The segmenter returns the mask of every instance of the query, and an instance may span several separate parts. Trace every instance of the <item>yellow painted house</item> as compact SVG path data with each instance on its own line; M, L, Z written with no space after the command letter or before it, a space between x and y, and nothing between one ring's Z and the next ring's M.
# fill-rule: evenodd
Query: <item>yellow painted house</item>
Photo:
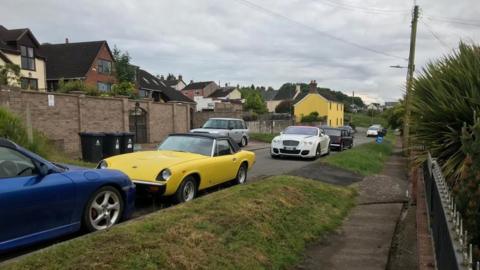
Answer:
M39 51L39 47L40 45L29 29L7 29L0 24L0 65L2 66L8 63L10 64L14 64L20 67L20 78L19 82L9 82L9 84L20 87L24 89L44 91L46 90L46 60Z
M332 101L327 99L318 93L315 81L310 82L310 88L309 92L300 94L294 101L294 113L296 121L300 123L302 116L306 116L313 112L318 112L319 117L326 116L326 124L333 127L338 127L344 125L344 104L339 102Z

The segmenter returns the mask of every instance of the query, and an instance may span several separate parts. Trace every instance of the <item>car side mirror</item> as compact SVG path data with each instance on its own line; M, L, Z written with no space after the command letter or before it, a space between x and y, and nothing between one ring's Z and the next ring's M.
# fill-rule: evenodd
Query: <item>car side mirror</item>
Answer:
M50 171L48 166L46 164L42 163L40 163L38 167L39 172L40 176L44 177L44 176L48 175Z

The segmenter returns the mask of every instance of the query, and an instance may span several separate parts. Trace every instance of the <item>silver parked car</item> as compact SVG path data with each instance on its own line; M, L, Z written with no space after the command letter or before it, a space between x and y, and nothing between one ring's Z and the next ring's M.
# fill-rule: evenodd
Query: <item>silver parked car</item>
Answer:
M190 132L197 133L208 133L219 134L231 137L232 139L242 147L247 145L249 140L249 131L243 119L227 118L211 118L200 128L191 130Z

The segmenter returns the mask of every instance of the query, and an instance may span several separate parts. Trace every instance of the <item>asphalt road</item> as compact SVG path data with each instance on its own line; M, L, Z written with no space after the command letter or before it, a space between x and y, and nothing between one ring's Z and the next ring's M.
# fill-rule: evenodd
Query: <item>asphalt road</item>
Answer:
M248 177L248 181L255 181L262 178L266 176L280 175L292 171L297 170L303 167L307 166L316 162L320 162L324 156L316 160L308 160L296 158L292 158L272 159L270 155L270 149L263 149L255 150L256 156L256 163L252 169L249 173ZM354 139L354 147L362 144L374 141L376 139L371 137L369 138L365 136L365 129L359 128ZM331 154L334 155L339 152L331 151Z

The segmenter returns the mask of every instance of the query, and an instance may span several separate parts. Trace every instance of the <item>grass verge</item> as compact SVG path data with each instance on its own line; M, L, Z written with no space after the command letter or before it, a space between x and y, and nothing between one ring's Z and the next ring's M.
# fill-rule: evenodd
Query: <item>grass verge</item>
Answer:
M252 140L259 141L269 143L273 140L274 137L278 136L278 134L260 133L251 133L249 134L250 140Z
M172 207L114 227L108 231L102 231L59 244L6 265L4 269L250 269L277 269L289 267L300 261L307 243L315 240L338 227L354 203L355 189L339 187L298 177L288 176L277 176L251 184L233 187L200 198L192 202Z
M371 175L376 174L382 171L385 162L392 153L396 137L390 133L390 134L386 136L384 142L380 144L374 142L358 146L335 155L328 156L324 161L325 163L348 170L364 175Z
M368 127L372 125L373 124L380 124L385 127L389 126L385 118L380 115L374 115L373 120L371 115L368 115L364 113L345 113L344 119L345 119L344 123L350 123L350 122L356 126L357 127Z

